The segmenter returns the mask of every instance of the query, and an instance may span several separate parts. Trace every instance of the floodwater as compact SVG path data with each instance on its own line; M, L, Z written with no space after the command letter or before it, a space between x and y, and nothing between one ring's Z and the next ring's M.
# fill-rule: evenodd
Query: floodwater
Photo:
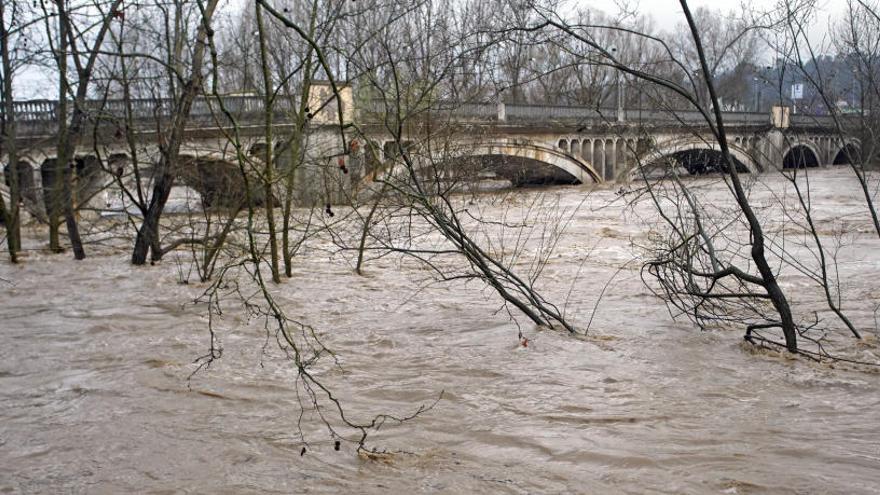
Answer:
M174 255L154 267L132 268L125 253L111 250L76 264L66 255L31 253L22 266L0 266L0 493L608 493L880 493L880 374L855 367L818 365L768 352L753 352L741 344L742 328L699 330L686 320L672 320L664 305L643 286L636 261L619 273L598 305L587 339L538 328L520 321L529 346L519 345L516 328L493 295L476 284L427 284L430 272L390 257L370 262L363 278L352 272L349 257L324 245L306 250L297 263L295 277L275 292L286 312L313 325L339 358L345 373L321 372L355 420L381 413L407 414L443 395L434 408L402 426L389 423L367 440L369 446L398 453L377 462L358 456L352 443L343 442L339 451L310 414L302 426L310 442L303 456L291 367L257 321L231 309L219 323L224 357L187 381L208 344L204 306L189 304L204 288L198 284L181 285ZM619 204L614 188L591 192L544 271L544 292L550 300L568 301L566 312L584 329L605 281L636 254L647 227ZM869 336L857 356L876 352L875 306L880 302L880 253L853 178L843 169L813 174L815 214L829 226L843 221L850 235L837 256L851 318ZM542 194L571 209L582 203L587 187L519 191L507 200L525 202ZM800 314L822 308L821 297L804 290L802 277L782 278ZM752 196L759 205L785 186L779 178L765 177ZM715 179L703 184L720 197L724 190Z

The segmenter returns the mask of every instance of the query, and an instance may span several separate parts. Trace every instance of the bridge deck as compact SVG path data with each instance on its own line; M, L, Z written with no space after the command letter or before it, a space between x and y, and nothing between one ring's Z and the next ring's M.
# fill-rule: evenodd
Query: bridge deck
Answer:
M616 110L581 106L481 103L441 103L423 112L437 120L469 123L544 126L561 123L572 124L588 127L620 124ZM174 112L175 101L168 99L133 99L128 101L116 99L88 100L84 106L92 122L103 122L108 126L119 126L129 114L132 122L139 129L155 128L157 121L169 120ZM57 101L48 100L14 101L15 113L19 137L51 136L56 132L59 114ZM705 117L699 112L691 110L672 111L625 109L624 124L631 125L675 126L705 126ZM252 125L262 123L264 103L261 96L222 96L223 104L239 124ZM197 98L193 104L189 121L192 127L226 127L232 124L221 111L218 102L212 98ZM772 124L768 113L741 112L725 112L723 116L727 125L764 127ZM384 102L372 101L357 110L357 121L363 124L377 124L383 121L386 110ZM832 116L791 115L790 122L793 127L835 127ZM292 110L298 106L298 97L278 97L275 104L276 122L280 124L291 123Z

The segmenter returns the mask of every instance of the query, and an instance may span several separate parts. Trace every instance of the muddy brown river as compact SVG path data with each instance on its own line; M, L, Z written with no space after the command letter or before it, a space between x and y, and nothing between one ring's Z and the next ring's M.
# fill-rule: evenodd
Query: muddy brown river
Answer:
M205 288L199 284L181 285L174 255L155 267L131 268L127 252L108 250L77 263L68 256L30 252L22 266L0 265L0 493L715 493L880 494L880 374L864 369L818 365L770 352L753 352L741 344L742 328L701 331L685 319L675 320L641 282L637 261L620 272L604 294L585 340L520 322L529 347L519 345L516 329L492 293L477 284L428 284L429 272L391 257L370 262L363 278L352 272L350 255L317 245L299 256L294 277L276 292L287 312L312 324L338 355L345 373L327 371L325 377L357 420L383 412L406 414L444 394L433 409L402 425L389 424L369 438L368 445L398 453L381 461L363 459L347 441L336 451L332 441L308 415L303 426L310 442L305 456L297 424L300 410L292 385L295 373L259 323L231 310L220 322L223 358L187 381L208 344L204 307L188 304ZM581 205L543 275L547 298L567 302L566 310L578 326L585 327L605 281L638 252L631 240L643 238L646 227L620 204L613 189L599 189ZM859 356L877 351L874 309L880 302L880 242L873 236L853 178L844 170L829 170L814 175L815 214L829 225L844 225L849 235L838 255L842 285L854 323L868 335ZM782 280L800 314L821 308L821 297L803 289L803 280L796 275ZM581 187L515 192L514 200L544 195L574 209L589 190ZM767 175L752 193L758 205L785 187L783 181ZM704 180L708 194L726 194L716 179Z

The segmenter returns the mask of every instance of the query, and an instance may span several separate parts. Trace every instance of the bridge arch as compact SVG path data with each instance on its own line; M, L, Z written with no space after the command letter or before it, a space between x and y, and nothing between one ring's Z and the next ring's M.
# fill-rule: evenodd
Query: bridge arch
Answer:
M467 155L473 157L500 157L508 160L512 159L512 167L535 165L552 167L572 178L571 182L583 184L603 181L601 174L585 159L578 157L572 146L572 151L562 150L530 140L512 139L502 139L493 141L476 143L465 147ZM510 169L502 172L507 178L516 173L529 173L521 170L517 170Z
M859 145L855 142L848 142L835 153L831 162L834 165L849 165L855 163L859 163L861 160L861 151Z
M631 179L640 177L638 174L639 166L646 167L652 167L670 158L681 164L693 175L718 171L721 161L721 150L718 143L705 140L688 139L684 140L670 140L654 144L647 151L642 153L632 166L625 173ZM736 163L739 171L750 173L757 173L761 171L757 163L742 145L746 142L741 140L739 145L734 139L728 145L729 153Z
M61 212L64 204L69 201L72 193L77 201L83 203L89 202L103 188L104 176L101 160L97 156L91 154L87 155L77 155L66 164L58 164L58 157L46 158L39 167L43 200L43 206L47 212ZM76 187L66 192L62 182L70 179L74 174L77 178Z
M485 168L518 185L547 183L552 182L559 183L580 184L603 181L601 174L587 161L566 150L559 149L552 144L546 144L524 139L509 138L486 141L467 141L455 143L453 149L435 150L428 161L415 161L422 167L427 167L431 164L441 166L459 161L485 160L490 162ZM368 181L373 180L380 171L377 169L363 177ZM393 155L385 155L386 160L393 159Z
M260 140L252 143L248 148L247 154L250 156L264 161L267 147L267 142L264 140ZM290 142L284 139L276 139L273 144L273 160L279 160L279 158L283 156L284 152L289 150ZM230 159L235 160L234 154L232 157L227 157L228 153L224 153L223 159L228 160Z
M811 168L820 166L820 154L816 148L808 141L793 143L783 155L782 165L782 169Z
M36 204L37 198L37 185L35 179L35 175L36 169L29 159L23 158L18 160L14 167L12 163L7 163L4 168L5 183L8 187L11 183L13 173L18 180L18 185L21 197L26 201Z
M204 207L232 208L234 209L243 207L245 203L245 182L241 176L240 168L236 163L213 156L180 155L180 165L177 169L178 176L184 184L198 193ZM265 204L265 189L257 186L257 181L250 181L250 197L255 207Z

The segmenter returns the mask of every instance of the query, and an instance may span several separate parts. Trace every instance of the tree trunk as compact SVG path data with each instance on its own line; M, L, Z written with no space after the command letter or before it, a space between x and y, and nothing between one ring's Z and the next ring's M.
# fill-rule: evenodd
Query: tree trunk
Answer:
M288 169L285 184L285 195L283 207L282 252L285 274L288 278L292 277L292 251L289 234L293 204L295 181L295 175L301 161L302 152L304 145L305 127L308 123L306 116L308 112L309 96L314 69L313 48L308 45L303 68L302 88L294 126L290 144L291 152L291 160ZM308 35L310 38L314 37L318 12L318 4L317 0L312 3Z
M67 79L67 63L69 40L69 26L67 14L63 2L58 2L59 44L59 52L56 57L59 71L59 98L57 156L55 166L56 175L55 180L60 181L53 190L60 191L60 197L64 218L75 259L80 260L85 258L85 254L80 236L75 213L74 203L74 193L71 183L76 173L74 162L76 145L76 139L71 140L71 129L76 136L79 130L79 125L72 125L70 129L67 124L69 83ZM87 81L80 81L81 88L87 85ZM77 107L75 103L75 113Z
M10 203L8 207L1 203L3 219L7 232L7 243L10 259L13 264L18 262L17 252L21 250L20 231L20 195L19 172L16 139L16 122L15 118L12 79L13 75L11 59L9 53L9 38L5 23L6 15L4 2L0 2L0 54L2 54L2 64L4 77L2 90L4 110L4 118L2 126L3 149L7 155L9 171L7 175L10 194Z
M263 177L265 209L267 218L270 252L270 268L273 282L280 283L279 267L278 244L274 219L273 185L274 181L273 150L273 134L272 130L274 93L268 59L266 39L261 8L259 4L255 4L260 51L260 56L264 87L264 108L265 126L264 130L265 144L264 171Z
M782 329L787 349L793 353L797 353L797 333L789 304L783 292L779 286L774 273L767 260L764 245L764 236L761 224L751 207L748 197L742 186L738 171L727 144L726 133L723 122L721 110L713 82L707 76L706 84L716 120L718 134L717 138L733 187L737 203L747 220L752 238L751 256L763 279L763 285L780 319L779 323ZM692 15L686 0L680 0L681 5L692 34L702 68L705 74L710 73L700 37Z
M146 263L147 255L152 251L152 261L159 261L162 256L161 249L158 249L158 229L162 212L167 201L174 181L174 175L170 172L173 167L169 162L167 155L163 154L160 164L160 169L164 171L156 180L148 207L143 222L138 230L132 255L132 263L136 265L142 265ZM179 149L179 142L176 147Z
M190 76L183 89L172 123L171 132L157 168L159 175L155 183L149 206L137 234L132 254L132 264L141 265L146 263L148 251L153 251L152 261L161 260L162 252L158 245L160 220L176 176L177 163L186 125L193 102L200 90L203 77L202 71L207 35L214 12L219 0L209 0L205 5L202 18L197 32L196 43L192 58L192 66Z

